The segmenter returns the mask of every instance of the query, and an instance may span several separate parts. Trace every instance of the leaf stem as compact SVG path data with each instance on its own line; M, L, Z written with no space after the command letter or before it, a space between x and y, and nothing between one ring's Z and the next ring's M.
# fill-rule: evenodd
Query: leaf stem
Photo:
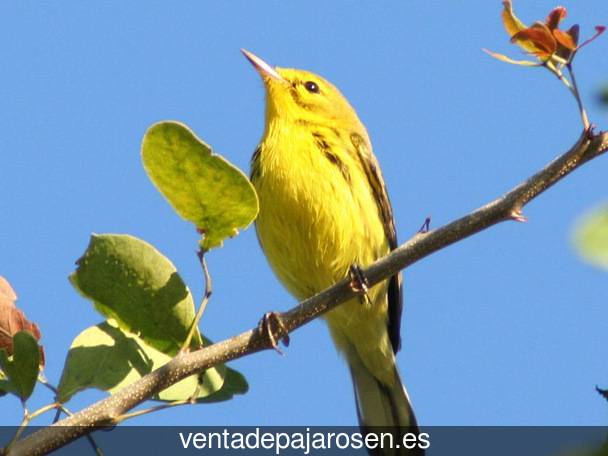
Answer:
M71 416L74 414L66 408L63 404L59 403L57 408L57 412L53 420L53 423L57 422L62 412L67 416Z
M549 65L545 63L545 68L546 68L554 74L555 74L558 79L573 93L573 87L569 80L565 77L560 69L553 65Z
M29 418L28 422L45 413L51 410L57 409L60 405L56 402L55 402L53 403L52 403L42 407L35 411L29 414L28 418Z
M25 402L22 401L23 409L23 417L21 422L15 434L11 440L8 444L5 449L5 453L7 453L13 443L18 440L21 435L26 428L32 420L50 410L55 409L60 405L56 402L52 403L42 407L31 413L29 413L25 405Z
M191 325L187 337L182 346L181 351L184 351L188 349L195 333L198 329L198 324L205 310L212 292L212 283L205 257L205 251L201 248L197 253L198 258L202 268L205 281L205 292L203 298Z
M579 110L584 129L589 129L590 123L587 114L582 101L571 62L569 62L566 66L570 75L572 86L571 92L572 92L576 100Z
M57 412L52 422L55 423L59 420L61 413L63 413L69 417L74 414L61 403L57 403ZM94 439L94 437L90 433L85 436L87 440L91 446L96 455L100 456L104 456L103 452Z
M583 130L589 130L590 123L579 92L571 61L565 64L565 66L568 70L570 77L570 81L565 77L560 68L550 64L545 63L545 67L555 75L569 90L576 100L583 125Z
M58 390L54 385L50 384L44 375L45 374L40 373L38 377L38 382L50 390L56 395L58 394Z
M115 420L117 424L128 419L144 415L158 411L182 405L191 404L191 399L184 399L182 400L176 401L169 403L163 404L145 409L139 410L121 415Z

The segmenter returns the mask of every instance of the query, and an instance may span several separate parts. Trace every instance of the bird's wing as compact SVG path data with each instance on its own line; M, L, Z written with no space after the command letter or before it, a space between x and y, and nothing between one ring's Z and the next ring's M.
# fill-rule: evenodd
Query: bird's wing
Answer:
M351 135L351 141L356 151L362 167L365 172L377 204L379 213L382 219L385 233L391 250L397 248L397 239L395 225L391 205L386 188L378 162L372 151L368 141L356 132ZM401 341L400 332L402 309L402 276L400 272L390 278L388 288L388 328L389 336L393 349L395 353L399 350Z

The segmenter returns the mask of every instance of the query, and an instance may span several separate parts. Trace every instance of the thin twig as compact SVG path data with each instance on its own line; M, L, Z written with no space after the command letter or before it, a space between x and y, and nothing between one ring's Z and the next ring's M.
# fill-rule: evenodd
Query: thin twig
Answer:
M212 292L212 284L205 257L205 253L201 248L197 253L203 271L205 282L205 290L203 298L191 325L187 337L182 346L181 351L189 350L191 341L198 328L199 321L203 315Z
M54 418L52 422L55 423L59 420L61 413L63 413L67 416L71 416L74 414L66 408L63 404L59 403L57 409L57 411Z
M188 404L192 404L192 399L183 399L185 400L180 400L169 403L163 404L129 413L124 414L117 418L117 422L121 422L135 417L142 416L147 414L174 407Z
M576 101L584 128L586 130L590 128L590 123L580 95L571 61L565 64L565 66L568 70L570 77L569 81L563 74L560 68L553 65L543 64L547 69L557 76L558 79L567 87L569 91L574 97Z
M12 438L7 445L5 452L7 453L11 448L18 440L20 436L27 426L29 422L28 411L23 401L22 400L23 410L23 417L21 422L16 432ZM0 452L0 454L5 454L3 453Z
M56 423L59 419L61 415L62 411L62 409L57 407L56 412L53 418L52 423Z
M583 124L584 129L589 129L590 123L587 114L582 101L576 80L572 64L570 61L566 66L570 75L571 80L572 84L572 88L571 92L572 92L576 100L579 110Z
M178 381L203 370L272 347L268 337L258 327L190 353L180 353L168 363L108 397L49 427L40 430L16 442L13 447L11 455L41 455L56 449L94 430L96 426L115 422L123 414ZM400 270L435 252L500 222L508 220L521 220L523 206L583 164L605 152L608 148L608 133L593 134L592 129L586 129L572 148L525 181L497 199L461 218L428 233L416 235L391 253L363 270L371 286L393 275ZM347 278L326 290L300 303L280 316L285 328L291 332L355 296Z
M41 415L51 410L58 408L59 404L57 403L53 403L42 407L33 412L29 414L28 419L29 417L28 423L32 420Z
M94 437L90 433L85 436L90 445L94 451L98 456L103 456L104 454L99 446L94 439ZM71 416L74 414L70 410L65 407L66 406L58 402L57 412L54 418L53 423L57 422L59 418L61 413L63 413L67 416Z
M547 65L545 62L545 68L546 68L550 71L567 87L570 92L574 94L574 90L572 85L570 81L565 77L560 69L552 65Z
M7 450L10 449L14 442L16 442L23 432L27 427L32 420L41 415L51 410L55 409L60 405L57 403L53 403L42 407L30 413L24 405L24 412L22 420L18 429L6 448Z
M59 419L63 412L67 417L74 414L68 409L60 402L56 402L55 406L56 412L53 418L52 423L56 423ZM57 397L59 393L58 388L51 384L46 378L43 373L40 373L38 377L38 381L44 386L53 392L55 396L55 400L58 400ZM103 456L103 452L96 442L91 434L87 434L86 437L95 453L99 456Z
M102 450L97 444L91 434L87 434L86 437L94 452L99 456L104 456L104 454Z
M56 396L58 393L58 389L47 380L45 376L41 373L40 373L38 377L38 382L39 382L44 386L54 393Z

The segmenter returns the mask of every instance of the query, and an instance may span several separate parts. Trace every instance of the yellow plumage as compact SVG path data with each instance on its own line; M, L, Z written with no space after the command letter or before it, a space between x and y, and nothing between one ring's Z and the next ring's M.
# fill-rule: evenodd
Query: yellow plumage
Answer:
M260 211L256 224L259 241L276 275L291 293L300 300L312 296L347 276L352 264L367 265L388 253L396 242L391 211L379 167L373 154L366 129L349 103L334 86L319 76L302 70L273 68L246 51L247 56L262 75L267 92L265 129L261 142L252 159L252 180L260 200ZM392 321L392 328L397 330L397 336L389 335L389 319L400 318L400 301L390 312L388 295L389 281L371 287L368 293L370 300L353 299L327 314L326 318L334 341L349 362L359 405L360 420L366 425L416 425L396 370L394 352L398 347L399 322ZM391 294L393 301L400 300L400 277L394 277ZM382 402L402 401L403 395L406 404L388 405Z

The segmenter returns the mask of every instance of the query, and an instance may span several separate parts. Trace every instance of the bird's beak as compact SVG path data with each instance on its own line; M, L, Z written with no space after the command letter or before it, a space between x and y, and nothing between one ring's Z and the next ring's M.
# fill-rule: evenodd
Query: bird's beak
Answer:
M244 49L240 50L249 61L264 80L273 79L277 81L284 82L285 80L282 76L278 74L276 70L263 60L252 53Z

